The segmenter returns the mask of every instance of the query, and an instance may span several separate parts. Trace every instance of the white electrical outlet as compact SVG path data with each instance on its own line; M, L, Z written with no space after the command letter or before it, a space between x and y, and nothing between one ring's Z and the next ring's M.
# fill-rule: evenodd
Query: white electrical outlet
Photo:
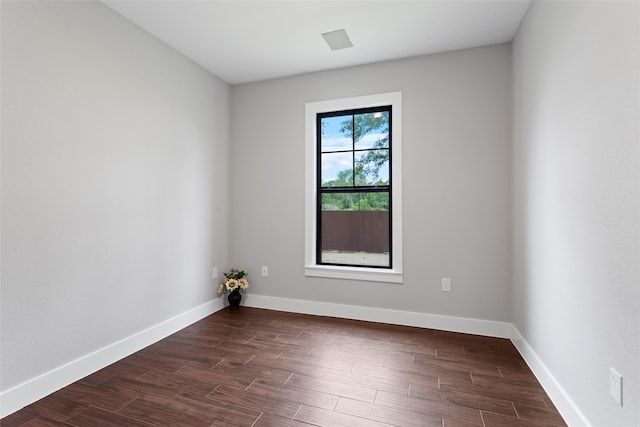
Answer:
M261 276L263 277L267 277L268 275L268 266L262 266L261 269Z
M218 277L218 269L217 267L213 267L212 270L212 278L215 279Z
M609 390L610 394L617 403L622 407L622 394L623 388L622 375L615 370L614 368L610 367L609 386Z
M442 288L442 291L446 292L450 292L451 290L451 279L449 278L442 278L441 284Z

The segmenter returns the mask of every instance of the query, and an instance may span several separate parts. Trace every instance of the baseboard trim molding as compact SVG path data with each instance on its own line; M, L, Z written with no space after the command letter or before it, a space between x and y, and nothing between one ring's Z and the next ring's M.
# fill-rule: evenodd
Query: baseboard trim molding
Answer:
M562 416L569 426L578 426L591 427L591 424L556 378L514 325L511 325L511 340L546 392L555 405Z
M250 307L317 315L352 319L426 328L504 338L509 338L512 324L506 322L502 322L423 313L402 311L371 307L338 304L249 294L243 300L243 304Z
M503 338L509 338L527 363L569 426L579 426L592 427L587 419L527 341L512 323L387 309L361 306L339 304L248 294L243 299L243 306L316 315L386 323ZM208 302L54 369L0 393L0 419L46 396L51 393L140 350L225 307L224 298L217 298Z
M74 360L0 393L0 419L86 376L142 349L223 308L222 298L217 298L213 300L182 313L128 337Z

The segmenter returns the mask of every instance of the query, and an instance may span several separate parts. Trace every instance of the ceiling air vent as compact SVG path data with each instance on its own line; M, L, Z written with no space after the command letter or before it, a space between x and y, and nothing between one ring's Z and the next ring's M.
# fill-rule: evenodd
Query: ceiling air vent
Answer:
M337 30L321 34L324 39L328 45L333 51L342 49L347 48L353 47L353 44L350 39L348 35L344 29L339 29L341 30Z

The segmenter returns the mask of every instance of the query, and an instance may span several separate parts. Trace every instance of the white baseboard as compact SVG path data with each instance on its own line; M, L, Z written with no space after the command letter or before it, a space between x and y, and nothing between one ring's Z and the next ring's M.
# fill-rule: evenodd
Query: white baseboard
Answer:
M150 345L207 316L223 308L223 302L221 298L217 298L130 336L63 365L0 393L0 419L46 396L51 393Z
M571 426L583 426L590 427L591 425L557 380L512 323L386 309L282 298L248 294L243 299L243 306L317 315L387 323L504 338L510 338L566 421ZM223 298L217 298L135 334L82 357L0 393L0 419L44 397L53 392L117 361L223 308L224 304Z
M243 300L243 304L250 307L317 315L352 319L427 328L495 337L510 338L511 323L422 313L361 306L348 305L300 300L248 294Z
M514 325L512 325L511 334L511 340L546 392L555 405L562 416L569 426L578 426L591 427L590 423L559 382Z

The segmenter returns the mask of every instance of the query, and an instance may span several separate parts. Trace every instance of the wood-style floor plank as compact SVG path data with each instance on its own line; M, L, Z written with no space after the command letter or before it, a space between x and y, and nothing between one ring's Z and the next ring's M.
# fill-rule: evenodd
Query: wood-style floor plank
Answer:
M72 425L111 427L149 427L153 425L139 420L115 413L93 407L89 407L84 411L68 420L68 423Z
M267 396L278 396L289 401L325 409L332 410L334 409L339 399L339 396L307 389L288 384L282 385L258 379L246 390Z
M1 420L2 427L185 426L244 426L248 427L357 426L522 427L566 426L561 416L515 348L509 340L442 331L241 307L238 311L222 310L148 347L86 377Z
M341 413L378 422L409 427L418 427L427 426L440 427L442 424L441 417L425 415L417 412L404 410L404 408L397 408L378 405L346 398L341 398L336 407L335 411Z
M166 404L177 411L189 413L199 416L214 419L214 425L227 425L250 426L260 417L260 412L250 408L242 407L237 404L230 404L212 399L208 396L186 392L181 392Z
M47 417L53 419L64 421L80 413L88 408L88 405L80 403L76 401L65 399L57 394L53 394L42 399L31 406L40 417Z
M310 406L303 405L296 415L294 419L309 424L316 426L327 427L343 426L348 427L390 427L392 424L383 423L360 417Z
M474 394L454 392L439 390L435 390L432 388L419 385L413 385L410 392L410 396L416 398L421 399L434 405L441 403L450 403L458 406L476 409L502 414L514 417L519 416L515 409L513 402L505 400L496 399Z
M300 387L342 397L349 397L353 399L369 402L373 402L375 398L376 393L375 389L362 386L355 384L345 384L319 378L315 378L297 374L294 374L289 380L287 384L289 384Z
M24 427L70 427L71 425L65 422L50 418L46 417L39 417L33 419L22 425Z
M136 399L117 412L128 417L146 422L154 425L169 426L187 425L192 426L210 426L213 422L214 418L206 414L201 417L190 412L175 408L168 402L157 402L138 399Z
M294 420L281 417L267 413L263 413L259 418L253 425L253 427L309 427L309 424L302 422Z
M480 426L482 425L482 418L479 410L472 408L445 401L438 402L433 400L427 400L418 398L401 396L381 391L377 393L375 402L377 406L416 413L431 418L439 418L446 417L455 420L459 420L470 423L474 423Z
M231 405L236 405L245 408L253 409L257 412L266 412L292 420L301 405L297 402L284 399L277 395L266 395L252 392L251 390L239 390L232 387L222 385L206 397L214 401Z

